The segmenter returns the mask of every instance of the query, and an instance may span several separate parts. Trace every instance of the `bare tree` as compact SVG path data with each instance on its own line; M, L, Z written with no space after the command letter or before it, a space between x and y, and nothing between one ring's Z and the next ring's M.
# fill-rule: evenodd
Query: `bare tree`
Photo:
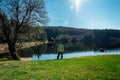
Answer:
M40 25L45 25L48 21L47 13L46 10L44 0L4 0L0 1L0 20L2 23L2 30L6 39L6 41L8 45L9 52L14 60L20 60L20 59L16 52L15 45L18 39L19 35L19 34L22 30L28 26L39 24Z

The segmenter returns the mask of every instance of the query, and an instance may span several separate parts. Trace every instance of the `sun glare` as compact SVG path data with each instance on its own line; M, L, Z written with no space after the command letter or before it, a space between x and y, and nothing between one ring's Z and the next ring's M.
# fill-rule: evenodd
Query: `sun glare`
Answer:
M80 1L82 0L75 0L75 4L77 13L79 12L80 6Z
M71 5L70 9L73 10L71 9L75 9L78 14L80 11L80 9L84 3L82 2L86 0L71 0Z

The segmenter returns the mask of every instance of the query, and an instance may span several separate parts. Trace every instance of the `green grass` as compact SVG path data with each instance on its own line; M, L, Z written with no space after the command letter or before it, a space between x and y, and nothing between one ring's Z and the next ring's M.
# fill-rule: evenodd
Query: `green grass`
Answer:
M0 61L7 61L7 58L0 58Z
M85 57L75 58L69 59L59 60L55 60L37 61L0 61L0 80L120 80L120 55L103 55L105 56L101 56Z

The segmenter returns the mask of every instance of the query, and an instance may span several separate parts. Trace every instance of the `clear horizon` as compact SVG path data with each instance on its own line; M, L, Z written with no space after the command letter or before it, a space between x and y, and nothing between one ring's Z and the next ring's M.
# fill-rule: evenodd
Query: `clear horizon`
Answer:
M48 16L50 21L49 24L49 26L61 26L77 28L95 29L118 29L120 30L120 0L45 0L46 4L46 8L48 12Z

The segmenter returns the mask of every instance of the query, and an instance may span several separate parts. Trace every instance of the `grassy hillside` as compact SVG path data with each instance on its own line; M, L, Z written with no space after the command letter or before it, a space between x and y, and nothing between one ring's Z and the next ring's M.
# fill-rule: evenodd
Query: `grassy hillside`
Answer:
M60 60L55 60L37 61L0 61L0 80L120 80L120 75L119 77L120 71L120 55L104 55L106 56L102 56L86 57L76 58Z

